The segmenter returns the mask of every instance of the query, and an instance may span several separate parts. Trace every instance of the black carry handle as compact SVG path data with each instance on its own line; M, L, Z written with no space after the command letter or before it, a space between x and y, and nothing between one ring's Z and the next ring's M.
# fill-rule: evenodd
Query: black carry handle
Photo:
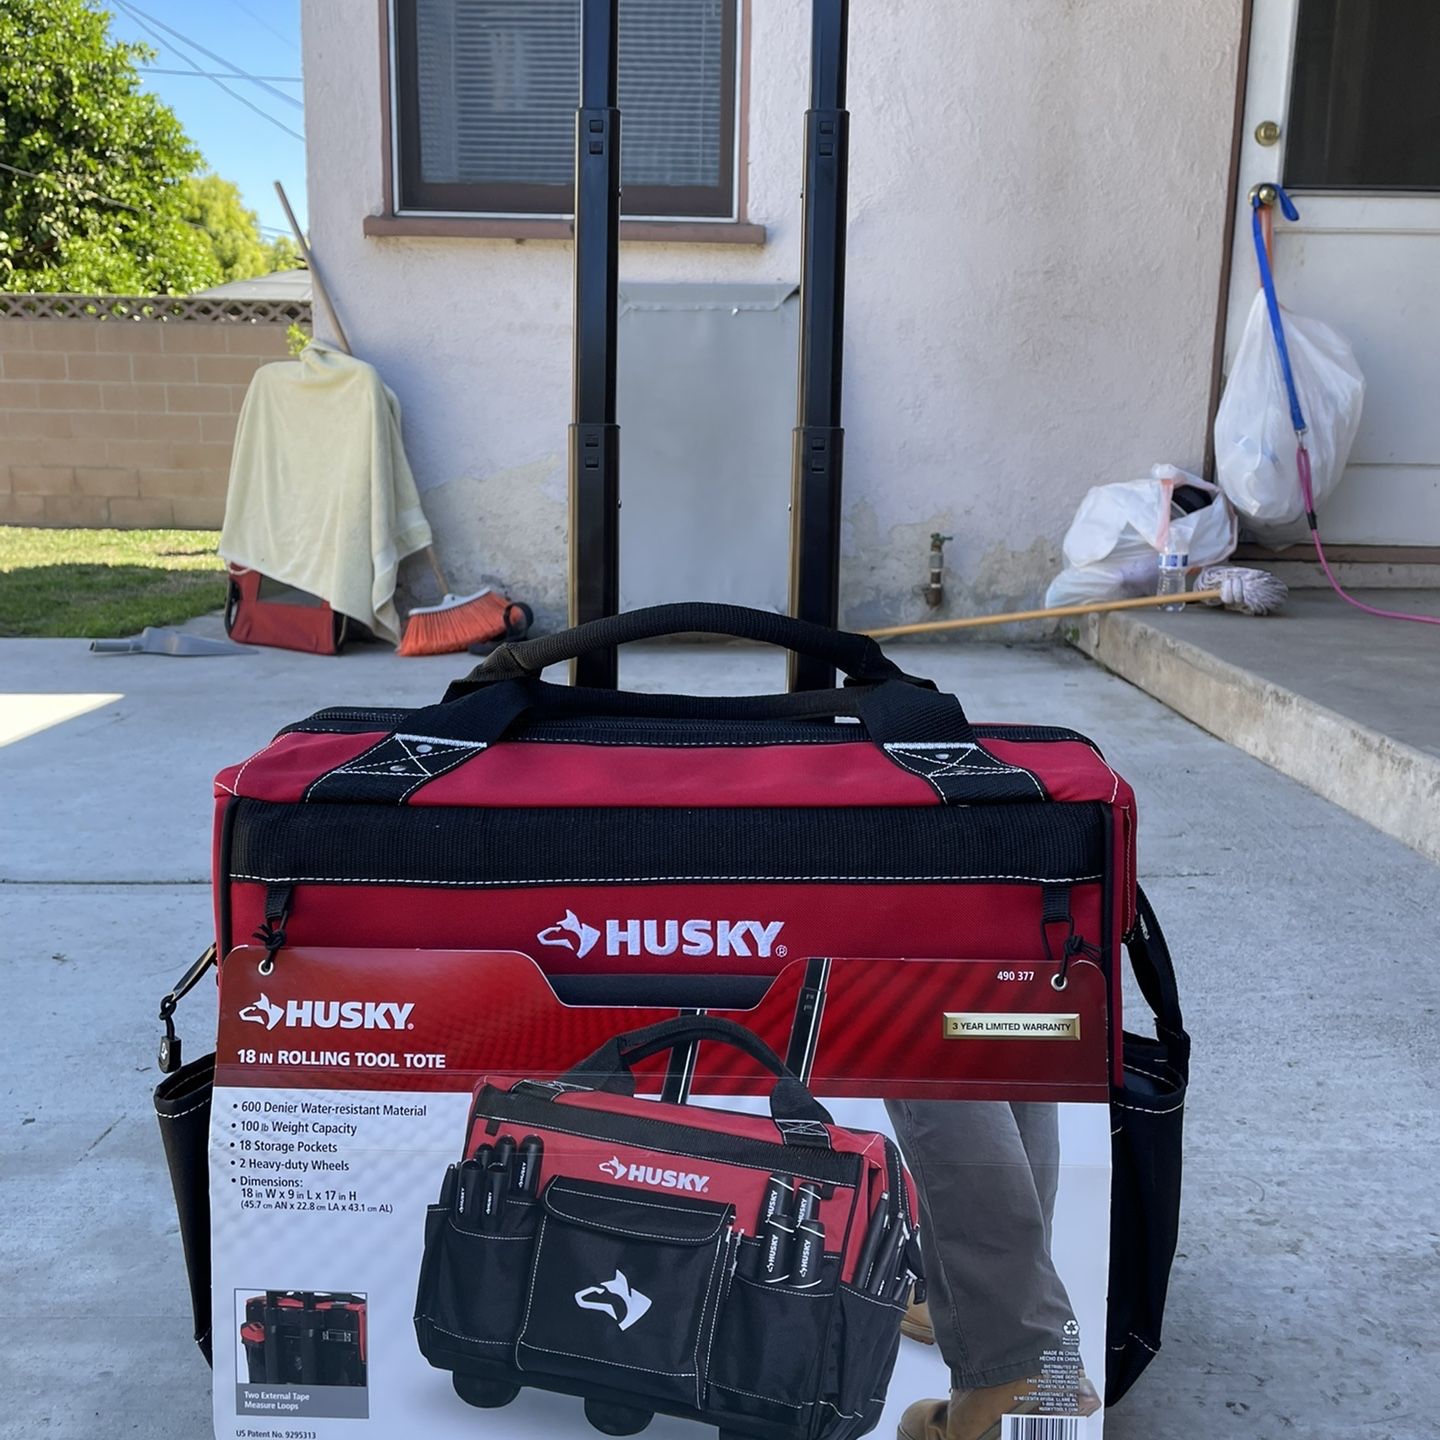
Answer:
M648 607L598 619L552 635L501 645L469 677L481 683L536 676L547 667L637 641L691 633L723 635L772 644L835 666L857 684L874 684L899 680L934 691L933 682L908 675L886 657L873 638L749 607L697 602Z
M634 1095L633 1065L646 1058L694 1042L709 1040L743 1051L778 1079L770 1094L770 1108L773 1119L813 1122L823 1125L832 1124L830 1115L768 1044L742 1025L716 1016L681 1016L633 1032L618 1034L561 1076L562 1083L588 1084L617 1094Z

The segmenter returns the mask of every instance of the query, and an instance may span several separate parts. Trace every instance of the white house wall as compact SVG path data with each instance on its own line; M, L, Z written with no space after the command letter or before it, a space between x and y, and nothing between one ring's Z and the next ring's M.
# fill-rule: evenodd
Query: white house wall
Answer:
M1035 601L1054 571L1069 517L1088 485L1143 475L1155 461L1200 465L1221 254L1241 0L853 0L849 92L852 141L845 403L846 444L843 618L855 626L919 617L930 531L952 533L945 611L957 614ZM316 253L357 353L375 363L404 406L406 445L455 586L497 576L551 619L563 610L566 566L565 442L570 390L570 246L548 241L365 238L362 218L383 209L379 43L374 0L303 0L310 219ZM637 243L624 247L621 277L635 281L783 281L797 278L801 117L806 101L809 6L798 0L753 0L748 217L768 227L764 247Z

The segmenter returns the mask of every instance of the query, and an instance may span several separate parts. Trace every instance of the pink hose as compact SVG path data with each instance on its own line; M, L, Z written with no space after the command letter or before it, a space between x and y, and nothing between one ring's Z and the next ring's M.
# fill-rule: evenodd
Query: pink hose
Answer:
M1310 460L1307 449L1302 440L1297 449L1297 465L1304 504L1314 546L1319 563L1331 587L1340 598L1357 609L1374 616L1424 624L1440 625L1440 617L1407 613L1374 607L1353 597L1345 591L1332 571L1324 553L1315 513Z

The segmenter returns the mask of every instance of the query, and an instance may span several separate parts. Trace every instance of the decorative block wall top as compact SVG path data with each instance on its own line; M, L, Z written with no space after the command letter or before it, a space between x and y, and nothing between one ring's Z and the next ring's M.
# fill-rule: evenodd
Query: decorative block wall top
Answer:
M234 324L266 324L311 323L312 306L308 301L245 299L220 296L126 296L24 293L0 292L0 318L152 322L193 321Z

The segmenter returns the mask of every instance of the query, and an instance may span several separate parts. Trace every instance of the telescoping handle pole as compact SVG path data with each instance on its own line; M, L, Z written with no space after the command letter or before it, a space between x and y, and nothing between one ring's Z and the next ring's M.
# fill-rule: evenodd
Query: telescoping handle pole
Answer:
M618 107L618 0L584 0L581 9L581 60L579 105L576 113L573 400L569 442L570 541L569 612L571 626L615 614L619 604L619 429L616 418L618 255L620 203L620 111ZM618 676L617 652L611 648L576 658L572 678L577 685L615 689Z
M813 0L810 109L806 113L800 297L800 347L796 428L793 435L791 521L791 615L833 628L838 622L838 576L843 456L841 416L849 114L844 107L849 0ZM833 669L827 662L796 654L789 665L790 690L829 688L833 683Z

